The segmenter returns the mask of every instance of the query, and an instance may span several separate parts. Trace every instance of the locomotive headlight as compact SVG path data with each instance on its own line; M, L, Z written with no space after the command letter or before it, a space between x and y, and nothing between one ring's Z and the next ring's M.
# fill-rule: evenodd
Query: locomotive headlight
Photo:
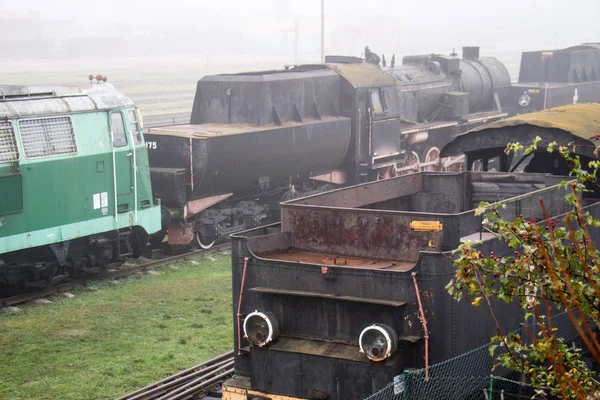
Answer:
M392 355L397 350L398 342L398 338L396 332L389 326L382 324L374 324L367 327L361 332L359 339L360 352L365 354L371 361L379 362L384 360Z
M522 94L524 95L521 95L518 101L518 104L522 107L526 107L530 105L531 101L531 97L527 94Z
M243 323L244 337L250 341L253 344L261 347L276 339L279 333L279 325L275 315L269 312L264 312L254 311L245 318Z

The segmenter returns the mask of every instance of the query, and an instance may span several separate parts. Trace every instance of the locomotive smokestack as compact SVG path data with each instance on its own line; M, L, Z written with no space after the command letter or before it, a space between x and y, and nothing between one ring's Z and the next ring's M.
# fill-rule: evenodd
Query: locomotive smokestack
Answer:
M462 55L463 59L478 59L479 57L479 50L480 50L479 46L470 46L466 47L462 47Z

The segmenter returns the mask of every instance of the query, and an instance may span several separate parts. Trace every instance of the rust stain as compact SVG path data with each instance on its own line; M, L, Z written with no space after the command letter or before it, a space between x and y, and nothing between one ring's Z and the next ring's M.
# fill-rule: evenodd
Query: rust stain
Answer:
M441 232L428 232L414 231L410 226L411 217L403 215L390 215L360 211L321 209L298 209L289 211L289 229L293 234L293 246L299 249L315 252L321 252L333 254L343 254L347 257L364 257L411 262L417 262L420 251L428 248L432 244L437 247L441 244Z

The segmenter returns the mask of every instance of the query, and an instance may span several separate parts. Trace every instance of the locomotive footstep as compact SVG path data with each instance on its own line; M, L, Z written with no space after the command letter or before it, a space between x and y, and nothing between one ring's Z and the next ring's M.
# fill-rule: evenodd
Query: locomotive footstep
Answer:
M75 295L69 292L64 292L60 294L60 297L70 299L77 297Z
M49 305L53 302L47 299L42 298L40 299L35 299L31 301L31 304L36 305Z
M17 307L11 306L7 307L0 308L0 314L7 313L14 313L21 312L21 309Z

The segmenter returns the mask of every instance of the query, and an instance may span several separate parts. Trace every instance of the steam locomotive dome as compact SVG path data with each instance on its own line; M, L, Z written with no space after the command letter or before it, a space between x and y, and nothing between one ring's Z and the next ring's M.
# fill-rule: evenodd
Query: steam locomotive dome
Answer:
M479 48L468 47L463 49L463 57L434 55L408 56L404 57L400 66L390 68L389 73L397 82L397 90L404 120L414 122L421 122L436 118L441 98L448 95L451 99L444 99L447 104L462 109L457 113L462 115L487 110L493 107L495 92L501 100L507 92L510 85L510 76L505 66L495 58L489 57L479 58Z

